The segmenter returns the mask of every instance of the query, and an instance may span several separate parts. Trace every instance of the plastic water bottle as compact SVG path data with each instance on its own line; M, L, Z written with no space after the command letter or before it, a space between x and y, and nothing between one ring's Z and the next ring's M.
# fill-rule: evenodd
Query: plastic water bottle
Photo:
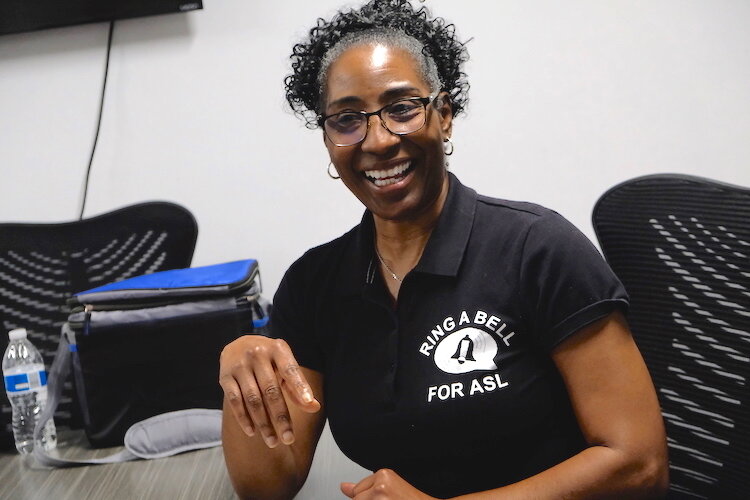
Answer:
M47 399L47 379L44 363L40 353L27 338L27 333L25 329L21 328L9 331L9 343L3 358L2 367L7 395L12 407L12 425L16 448L22 454L30 453L33 449L34 443L34 429ZM51 418L45 426L40 445L46 450L54 449L57 443L56 428Z

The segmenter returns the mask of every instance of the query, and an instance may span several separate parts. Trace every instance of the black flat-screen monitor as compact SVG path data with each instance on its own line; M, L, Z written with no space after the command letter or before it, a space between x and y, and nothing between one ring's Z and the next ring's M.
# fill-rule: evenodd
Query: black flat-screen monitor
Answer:
M0 34L16 33L70 25L98 22L176 12L185 12L204 8L201 0L39 0L0 0Z

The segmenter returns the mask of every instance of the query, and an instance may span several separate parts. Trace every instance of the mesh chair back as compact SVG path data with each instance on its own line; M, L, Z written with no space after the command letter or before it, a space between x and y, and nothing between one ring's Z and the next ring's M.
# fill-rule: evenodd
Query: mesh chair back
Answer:
M602 196L594 209L593 222L603 253L631 296L630 325L656 385L667 431L670 457L671 498L746 498L750 477L750 299L750 190L695 177L675 175L657 175L637 178L614 187Z
M7 330L22 327L27 329L29 338L40 351L49 370L59 341L60 329L68 314L66 301L73 293L134 276L169 269L189 267L197 238L197 224L190 212L178 205L162 202L149 202L135 205L85 220L53 224L30 224L12 223L0 224L0 327L0 352L4 352L8 342ZM58 425L78 426L78 409L74 403L73 383L67 381L55 418ZM0 447L12 447L11 406L3 390L0 399Z

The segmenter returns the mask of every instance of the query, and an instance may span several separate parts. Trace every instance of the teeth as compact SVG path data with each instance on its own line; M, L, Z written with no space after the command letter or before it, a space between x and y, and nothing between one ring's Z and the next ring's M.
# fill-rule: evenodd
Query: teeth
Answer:
M396 182L400 179L394 178L401 174L409 168L411 162L407 161L397 166L387 170L374 170L365 172L365 175L373 181L378 186L385 186Z
M387 179L378 179L373 181L376 186L380 187L392 184L397 182L401 179L395 178L389 178Z

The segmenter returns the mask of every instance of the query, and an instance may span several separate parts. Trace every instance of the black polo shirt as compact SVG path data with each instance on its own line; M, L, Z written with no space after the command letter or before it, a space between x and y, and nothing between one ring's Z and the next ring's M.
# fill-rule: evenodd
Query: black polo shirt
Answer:
M414 486L434 496L444 497L489 489L512 483L551 467L583 449L585 445L560 376L550 358L550 351L567 336L618 308L628 308L625 289L587 238L557 213L537 205L487 198L464 186L451 174L447 202L418 264L403 280L395 310L392 306L374 254L372 214L366 212L360 224L340 238L310 250L289 268L275 296L272 321L273 335L287 340L300 364L324 374L326 412L334 438L344 454L367 469L393 468Z

